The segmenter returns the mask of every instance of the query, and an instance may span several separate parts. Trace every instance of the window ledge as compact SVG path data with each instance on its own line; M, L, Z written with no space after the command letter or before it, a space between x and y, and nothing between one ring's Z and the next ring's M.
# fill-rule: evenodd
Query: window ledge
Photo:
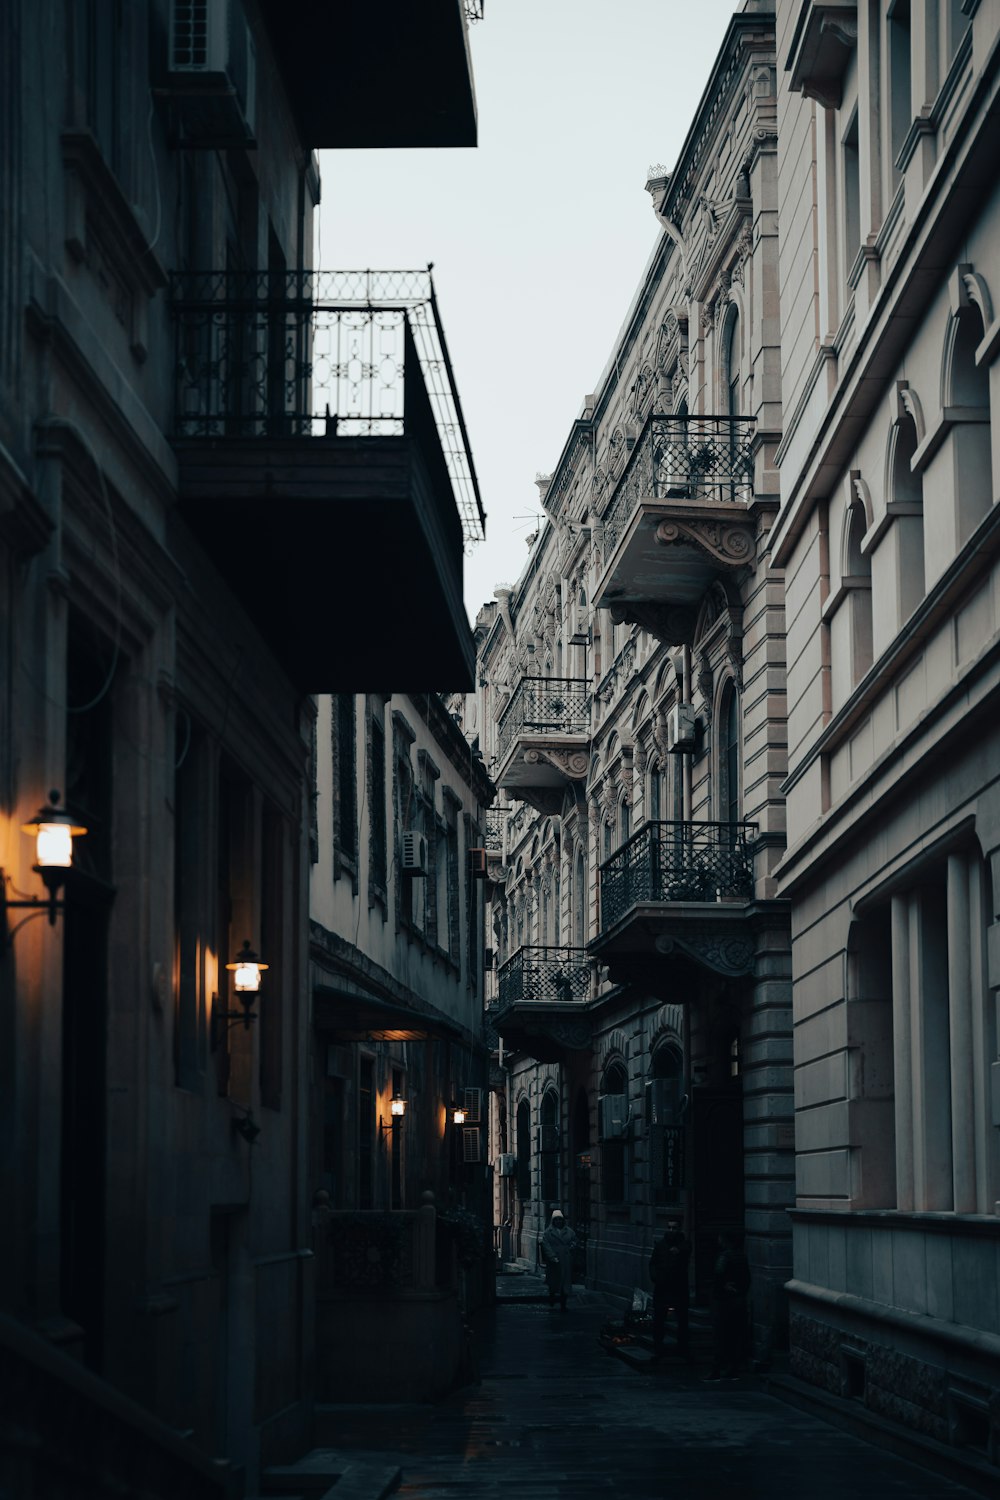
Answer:
M990 407L962 407L952 406L943 409L938 419L928 431L914 453L911 462L911 471L916 474L924 471L954 425L966 424L988 424L990 420Z
M61 137L62 157L66 180L66 249L77 263L103 262L130 302L127 321L130 348L137 361L144 361L148 353L147 303L167 283L167 277L135 207L128 202L116 177L105 161L96 137L89 129L65 130Z
M821 620L827 624L851 592L871 589L871 580L867 575L857 576L848 575L841 579L839 584L830 594L821 609Z

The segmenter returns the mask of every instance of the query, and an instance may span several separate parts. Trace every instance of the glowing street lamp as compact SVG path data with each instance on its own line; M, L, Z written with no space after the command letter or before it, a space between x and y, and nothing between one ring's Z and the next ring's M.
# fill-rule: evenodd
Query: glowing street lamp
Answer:
M48 803L30 820L22 825L22 831L35 839L35 861L33 868L40 876L49 893L47 900L36 896L10 901L5 897L9 878L0 870L0 917L4 928L6 909L27 909L29 913L7 937L9 944L21 925L35 915L47 912L50 925L54 925L58 912L64 909L64 903L56 899L73 861L73 838L86 835L88 827L77 822L60 803L60 793L54 789L50 791Z

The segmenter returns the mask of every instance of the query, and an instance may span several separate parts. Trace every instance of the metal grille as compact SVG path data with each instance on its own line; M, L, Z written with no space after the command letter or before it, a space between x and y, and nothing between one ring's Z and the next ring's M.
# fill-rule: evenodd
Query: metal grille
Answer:
M503 834L507 816L506 808L493 807L487 810L485 816L485 827L484 838L486 851L493 853L501 853L503 845Z
M569 734L586 735L589 731L590 698L586 679L544 678L523 678L499 720L497 739L497 759L502 762L516 737L522 734Z
M664 416L653 413L648 419L613 495L604 520L606 553L613 549L641 500L702 500L732 502L746 501L752 497L754 470L752 448L754 419L723 416Z
M407 433L406 387L415 360L430 407L467 542L483 538L485 517L459 399L452 373L429 271L212 272L173 275L170 288L176 332L175 432L178 438L247 437L390 437Z
M470 24L474 24L484 19L485 4L485 0L464 0L464 10L466 19Z
M184 70L204 68L208 66L209 36L209 0L174 0L171 15L171 66Z
M413 1250L414 1213L407 1211L391 1213L334 1213L330 1218L328 1231L332 1253L331 1280L335 1287L364 1290L387 1286L406 1287L414 1285Z
M635 904L665 902L712 902L722 900L748 901L753 896L753 866L751 846L757 835L757 824L739 823L659 822L646 824L600 867L601 917L603 931L612 926Z
M519 1001L581 1001L590 998L592 965L585 948L561 946L529 946L520 948L499 970L499 1007L504 1008Z

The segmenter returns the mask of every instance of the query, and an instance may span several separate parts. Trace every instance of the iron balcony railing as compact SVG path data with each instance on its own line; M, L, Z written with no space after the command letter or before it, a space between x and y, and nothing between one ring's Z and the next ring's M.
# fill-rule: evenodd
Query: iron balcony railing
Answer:
M601 921L603 931L609 929L635 904L685 902L749 901L753 894L753 869L752 846L758 832L757 825L746 823L682 822L646 823L600 867Z
M584 948L564 946L528 945L520 948L498 970L498 1002L501 1010L519 1001L582 1001L590 998L593 965Z
M590 698L586 679L552 678L523 678L503 712L498 725L497 742L497 762L502 763L516 738L522 735L549 734L585 735L589 733Z
M747 501L752 497L754 470L752 447L754 424L753 418L722 416L672 416L650 414L613 494L604 521L606 556L611 554L641 500Z
M171 301L175 327L175 433L177 438L388 437L417 434L433 421L466 540L482 539L485 518L464 419L440 321L430 270L422 271L207 272L175 274L171 279Z
M485 817L484 834L485 847L488 852L498 854L502 852L504 827L507 819L507 808L492 807L487 809Z

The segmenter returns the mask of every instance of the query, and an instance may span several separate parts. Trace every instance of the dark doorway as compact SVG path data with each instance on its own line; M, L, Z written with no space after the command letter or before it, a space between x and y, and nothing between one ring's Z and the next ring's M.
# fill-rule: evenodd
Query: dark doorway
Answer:
M108 933L112 899L112 693L116 663L113 648L78 611L71 611L68 625L66 777L65 804L90 831L74 848L74 866L67 873L63 922L62 1091L60 1202L60 1293L63 1312L84 1330L84 1361L96 1371L103 1368L106 1259L107 1136L106 1109L108 1006Z
M694 1249L696 1296L700 1303L709 1299L713 1269L718 1253L718 1237L725 1230L743 1231L743 1121L741 1081L737 1075L727 1088L696 1088L693 1092L694 1178Z
M590 1111L587 1091L582 1087L577 1091L573 1116L573 1165L572 1204L573 1226L577 1239L575 1274L582 1278L586 1273L587 1249L591 1226L592 1155L590 1141Z

